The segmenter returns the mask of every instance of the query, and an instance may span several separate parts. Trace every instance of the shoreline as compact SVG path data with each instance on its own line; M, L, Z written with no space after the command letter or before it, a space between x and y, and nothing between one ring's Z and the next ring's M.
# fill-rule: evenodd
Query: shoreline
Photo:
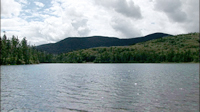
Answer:
M179 63L175 62L167 62L153 63L98 63L90 62L87 62L83 63L44 63L30 64L17 64L20 65L33 65L48 64L200 64L200 62L177 62ZM15 66L11 64L6 64L8 65L0 65L1 66ZM16 63L15 65L17 65Z

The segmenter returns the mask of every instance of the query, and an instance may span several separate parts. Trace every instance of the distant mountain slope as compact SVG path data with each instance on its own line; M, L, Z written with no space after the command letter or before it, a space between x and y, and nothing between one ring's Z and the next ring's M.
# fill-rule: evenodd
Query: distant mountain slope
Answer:
M136 45L127 46L123 46L103 47L99 47L81 50L71 52L59 55L57 59L61 59L60 62L67 63L84 63L88 62L101 63L150 63L171 62L199 62L199 54L200 56L199 48L199 44L200 42L199 37L199 33L191 33L187 34L184 34L166 37L152 40L135 44Z
M49 53L59 54L61 53L65 53L76 50L91 48L96 47L102 47L119 46L123 46L132 45L136 43L143 42L154 39L156 39L167 36L171 36L172 35L161 33L155 33L142 37L133 38L127 39L121 39L113 37L94 36L90 37L86 37L82 38L78 37L70 37L60 41L56 43L46 44L35 47L39 50L44 51L45 51Z

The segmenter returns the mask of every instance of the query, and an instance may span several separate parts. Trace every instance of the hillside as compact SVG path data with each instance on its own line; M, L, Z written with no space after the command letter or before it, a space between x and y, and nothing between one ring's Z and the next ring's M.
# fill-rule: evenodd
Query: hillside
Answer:
M155 33L142 37L133 38L125 39L121 39L113 37L111 37L95 36L89 37L70 37L60 41L56 43L46 44L38 46L36 48L41 51L47 51L45 52L56 54L65 53L76 50L91 48L98 47L102 47L119 46L126 46L135 44L140 42L144 42L149 40L156 39L167 36L169 36L169 34L159 33Z
M144 63L171 62L199 62L199 33L188 33L190 34L185 34L173 36L170 36L166 37L139 43L129 46L123 46L101 47L93 48L82 50L80 50L62 54L57 57L57 60L61 60L58 62L71 63L93 62L100 63L123 63L134 62L141 63L146 62Z
M1 38L0 36L0 45L1 49L0 65L8 65L23 64L46 63L85 63L89 62L98 63L149 63L172 62L195 62L195 63L199 62L199 33L188 33L190 34L185 34L173 36L169 36L144 42L143 42L128 46L122 46L102 47L98 47L86 49L83 49L71 52L66 53L62 53L58 55L45 52L38 51L34 46L27 45L27 41L25 37L21 41L14 36L10 39L5 35Z

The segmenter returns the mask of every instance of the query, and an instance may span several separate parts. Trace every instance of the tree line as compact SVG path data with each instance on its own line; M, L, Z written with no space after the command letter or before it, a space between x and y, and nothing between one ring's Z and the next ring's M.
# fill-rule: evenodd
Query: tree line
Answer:
M150 63L173 62L199 62L199 33L193 33L195 34L182 35L178 36L168 37L158 39L146 42L139 43L135 45L130 46L106 47L102 47L86 49L59 54L52 54L42 51L37 50L35 46L28 45L25 37L20 41L17 37L13 36L10 40L5 35L1 38L0 36L0 49L1 47L0 54L1 54L0 63L2 65L6 65L10 64L12 65L27 64L50 63L85 63L89 62L98 63Z
M64 54L59 55L60 59L59 61L62 63L83 63L87 62L102 63L152 63L171 62L198 62L199 60L199 56L198 58L199 52L197 51L186 50L184 51L176 51L172 49L167 51L156 52L155 50L150 50L152 51L138 49L124 48L110 47L112 48L95 48L88 50L81 50Z
M11 64L11 65L28 64L33 64L53 62L53 55L46 52L42 52L37 50L34 46L31 46L27 44L27 41L25 37L20 41L18 38L19 37L12 36L11 40L10 38L9 40L6 35L3 35L3 37L0 37L0 55L1 53L0 60L0 64L2 65L6 65Z
M59 62L66 63L83 63L87 62L102 63L150 63L173 62L177 63L182 62L199 62L199 33L188 33L190 34L185 34L173 36L165 37L149 41L138 43L134 45L130 46L123 46L103 47L93 48L75 51L58 55Z

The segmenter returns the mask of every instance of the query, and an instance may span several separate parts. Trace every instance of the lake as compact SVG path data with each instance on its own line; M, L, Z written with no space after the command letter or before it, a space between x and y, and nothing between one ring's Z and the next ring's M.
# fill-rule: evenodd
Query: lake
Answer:
M28 112L32 111L53 112L64 112L68 111L79 112L132 112L136 111L137 112L149 111L156 112L166 112L170 111L179 112L199 112L199 64L39 64L37 65L17 65L1 66L1 111L4 112L10 111L17 112Z

